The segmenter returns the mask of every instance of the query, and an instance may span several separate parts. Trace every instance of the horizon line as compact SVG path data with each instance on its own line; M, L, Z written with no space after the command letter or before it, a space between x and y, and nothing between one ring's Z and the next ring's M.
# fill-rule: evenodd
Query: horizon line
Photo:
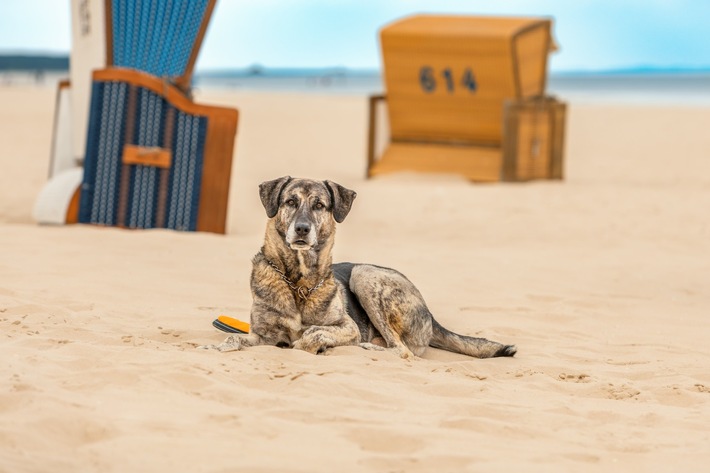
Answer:
M195 75L212 76L227 74L236 74L253 76L262 75L269 75L275 73L334 73L341 72L367 74L380 74L382 67L364 67L339 65L319 66L273 66L254 63L249 65L212 67L199 67L195 69ZM660 66L644 64L630 66L599 68L579 68L551 69L549 74L556 75L624 74L685 73L710 73L710 65L696 66ZM44 60L69 59L69 53L0 51L0 59L15 58ZM25 68L27 69L0 69L7 71L33 71L42 69Z

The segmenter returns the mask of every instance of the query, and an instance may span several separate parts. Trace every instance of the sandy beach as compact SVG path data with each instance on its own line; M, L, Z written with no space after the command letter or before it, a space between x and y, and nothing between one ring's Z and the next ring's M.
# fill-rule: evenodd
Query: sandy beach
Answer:
M85 226L43 227L31 222L32 205L47 176L55 91L50 87L0 86L0 449L0 472L157 472L474 472L699 471L710 462L710 136L710 107L570 102L564 182L475 185L457 177L403 174L364 180L367 110L364 96L200 90L196 101L236 106L241 113L232 178L228 235L122 230ZM259 182L285 175L333 180L359 192L351 213L339 227L334 254L337 261L369 262L398 268L417 284L439 322L458 332L518 345L515 358L480 360L432 349L421 359L406 362L390 354L340 346L322 357L268 346L227 353L196 349L224 338L210 323L220 313L248 321L250 261L261 245L266 218L256 191Z

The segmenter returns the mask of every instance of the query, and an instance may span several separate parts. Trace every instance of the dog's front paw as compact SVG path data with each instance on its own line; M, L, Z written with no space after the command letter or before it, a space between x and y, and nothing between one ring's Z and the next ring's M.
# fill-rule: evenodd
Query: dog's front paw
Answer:
M299 350L308 352L312 354L316 354L323 353L327 347L323 347L311 341L306 342L302 338L293 344L293 348Z
M379 345L367 342L363 342L365 343L360 343L359 346L360 347L367 350L380 351L384 351L387 349L386 348Z
M241 339L238 335L229 335L222 343L214 345L208 345L202 346L199 348L208 349L213 349L217 350L221 352L225 352L236 351L241 350L242 346Z
M314 354L320 354L325 352L329 348L333 347L335 343L321 331L306 331L302 337L293 344L294 349L302 350Z

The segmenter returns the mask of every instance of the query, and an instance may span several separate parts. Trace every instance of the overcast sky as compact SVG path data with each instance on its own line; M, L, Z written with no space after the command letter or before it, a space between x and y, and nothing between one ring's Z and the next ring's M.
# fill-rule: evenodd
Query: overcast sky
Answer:
M552 57L552 69L557 71L578 70L597 70L642 67L673 68L710 68L710 0L360 0L219 0L197 65L198 69L222 69L248 66L256 63L271 67L316 67L343 66L355 68L378 68L380 59L376 32L383 25L405 15L421 12L553 16L555 21L555 36L562 49ZM0 0L0 52L46 52L67 53L70 48L69 0Z

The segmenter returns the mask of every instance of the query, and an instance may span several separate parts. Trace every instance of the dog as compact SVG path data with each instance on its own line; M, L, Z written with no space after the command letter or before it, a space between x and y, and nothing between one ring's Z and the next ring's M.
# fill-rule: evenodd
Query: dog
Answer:
M259 345L272 345L320 354L333 347L354 345L373 350L390 350L405 359L423 355L428 346L480 358L514 356L518 348L485 339L456 334L441 326L433 317L418 289L402 274L392 269L368 264L332 263L332 251L337 223L342 223L351 209L356 193L334 182L285 177L260 183L259 194L268 218L263 246L253 259L251 278L252 307L250 333L232 335L223 343L214 347L224 352Z

